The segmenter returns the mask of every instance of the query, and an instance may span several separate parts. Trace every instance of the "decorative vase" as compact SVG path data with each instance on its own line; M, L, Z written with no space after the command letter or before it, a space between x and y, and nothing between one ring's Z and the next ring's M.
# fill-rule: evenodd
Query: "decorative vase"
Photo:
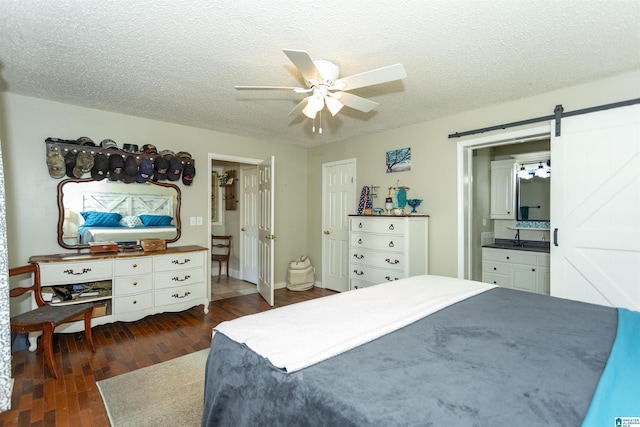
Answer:
M395 191L396 198L397 202L397 208L402 209L406 207L407 202L407 198L406 187L397 187Z
M385 199L385 208L387 211L388 215L390 215L393 208L393 199L390 197L389 197Z
M410 207L412 207L411 213L417 213L417 212L416 208L421 204L422 200L423 199L408 199L407 202Z

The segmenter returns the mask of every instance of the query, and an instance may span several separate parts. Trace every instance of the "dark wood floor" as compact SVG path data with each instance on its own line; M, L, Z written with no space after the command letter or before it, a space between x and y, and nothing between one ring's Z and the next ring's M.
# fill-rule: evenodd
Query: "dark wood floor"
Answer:
M0 426L109 426L109 421L96 382L108 378L144 367L159 363L209 347L212 327L223 321L271 309L257 293L211 302L209 313L205 315L201 305L180 313L166 313L147 317L139 321L126 323L121 322L93 327L93 337L97 352L93 355L86 345L83 332L71 334L56 334L54 338L54 356L59 379L53 379L45 365L43 355L24 350L14 353L12 361L13 375L15 381L12 399L12 410L0 414ZM277 307L334 294L335 292L319 288L314 288L308 291L295 292L284 289L277 290L275 299Z

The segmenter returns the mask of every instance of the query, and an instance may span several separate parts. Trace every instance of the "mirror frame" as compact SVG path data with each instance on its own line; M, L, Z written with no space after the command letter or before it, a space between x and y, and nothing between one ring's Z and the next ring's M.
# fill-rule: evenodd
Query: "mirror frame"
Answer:
M71 245L64 242L63 237L64 212L63 197L64 195L63 190L64 184L71 183L96 182L93 178L81 178L79 179L66 179L60 182L57 187L58 222L57 226L58 244L65 249L82 249L89 248L90 244L83 244ZM175 243L181 236L181 189L176 185L168 183L151 181L150 179L150 184L173 189L177 192L175 211L176 211L176 218L175 216L177 230L176 237L165 242L168 243Z

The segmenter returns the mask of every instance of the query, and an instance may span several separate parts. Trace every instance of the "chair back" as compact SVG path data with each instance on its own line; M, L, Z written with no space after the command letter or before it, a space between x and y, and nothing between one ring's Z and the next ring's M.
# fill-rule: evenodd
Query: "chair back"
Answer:
M222 255L228 259L230 255L231 251L231 245L232 235L211 235L211 245L212 255Z
M32 281L30 286L22 286L14 288L10 290L10 297L19 297L27 292L32 291L36 302L39 307L46 305L46 302L42 299L41 289L40 272L37 264L30 264L23 266L15 267L9 269L9 276L11 277L29 274L31 275Z

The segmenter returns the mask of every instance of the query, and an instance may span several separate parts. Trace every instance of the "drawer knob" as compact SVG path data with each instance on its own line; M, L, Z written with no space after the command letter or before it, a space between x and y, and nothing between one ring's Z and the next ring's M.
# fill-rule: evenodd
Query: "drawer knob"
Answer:
M180 265L186 264L190 262L191 260L187 258L183 260L185 261L176 260L178 259L172 261L173 264Z
M137 286L138 283L137 282L133 282L133 286Z
M134 305L137 304L137 300L134 300L133 303Z
M399 263L399 260L393 260L393 261L388 258L384 260L389 264L393 264L394 265Z
M508 260L511 258L508 256L506 256L506 259Z
M394 230L394 226L395 225L391 224L390 223L389 230Z
M362 239L360 239L362 238L358 239L358 244L362 244Z
M493 267L493 270L495 271L498 269L495 267Z
M172 280L175 281L184 281L188 280L191 276L190 275L186 275L185 274L184 279L180 279L179 277L173 277Z
M360 222L358 226L360 228L364 227L363 226L361 222Z
M364 272L356 270L354 270L354 272L355 274L360 276L364 274Z
M132 267L133 268L137 268L137 264L133 264Z
M364 255L358 254L354 254L353 256L357 259L363 259L364 257Z
M395 246L393 242L394 241L390 241L389 245L387 246L392 247L394 247Z
M385 279L389 281L391 281L400 280L397 277L393 278L392 278L389 276L385 276Z

